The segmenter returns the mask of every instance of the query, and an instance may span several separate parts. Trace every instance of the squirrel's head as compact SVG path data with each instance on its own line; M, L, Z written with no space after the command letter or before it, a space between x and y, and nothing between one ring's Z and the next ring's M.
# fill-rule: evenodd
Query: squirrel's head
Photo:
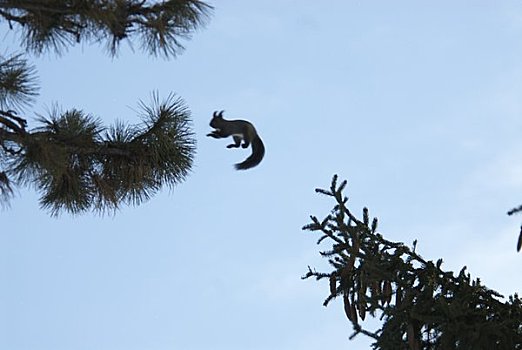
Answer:
M212 120L211 118L210 126L212 127L216 127L215 124L216 123L221 120L223 120L223 114L224 110L222 110L218 113L217 111L214 111L213 116Z

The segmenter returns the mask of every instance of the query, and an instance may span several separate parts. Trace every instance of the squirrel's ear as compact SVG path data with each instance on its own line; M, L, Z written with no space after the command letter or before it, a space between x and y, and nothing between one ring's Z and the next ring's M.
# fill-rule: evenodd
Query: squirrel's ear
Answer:
M214 111L213 114L214 119L215 118L217 114L217 111Z
M222 119L223 115L224 110L221 110L218 115L218 117L221 117Z

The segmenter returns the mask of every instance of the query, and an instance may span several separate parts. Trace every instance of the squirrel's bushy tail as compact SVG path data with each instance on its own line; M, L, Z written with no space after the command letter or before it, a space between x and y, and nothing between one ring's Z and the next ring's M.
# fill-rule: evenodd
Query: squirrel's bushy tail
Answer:
M252 154L244 161L235 165L236 170L245 170L253 167L259 164L262 160L264 156L265 152L265 148L263 143L259 136L255 135L257 136L252 140L251 146L252 144Z

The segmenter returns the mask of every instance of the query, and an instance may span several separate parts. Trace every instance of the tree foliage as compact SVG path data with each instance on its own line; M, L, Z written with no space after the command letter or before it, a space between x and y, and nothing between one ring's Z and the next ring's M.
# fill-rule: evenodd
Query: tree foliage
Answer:
M416 241L411 249L404 244L387 241L377 230L377 218L370 220L368 210L364 207L362 220L355 217L346 206L348 200L342 193L346 185L346 180L338 185L335 175L329 189L316 189L318 193L334 198L336 203L331 213L322 221L313 216L310 223L302 228L307 231L318 232L322 235L317 242L331 242L332 248L319 254L327 258L334 270L324 273L310 269L304 277L329 280L329 295L324 302L325 307L336 298L342 298L346 316L353 326L354 332L351 338L362 333L374 339L373 348L386 350L407 349L413 350L426 349L501 349L510 350L522 349L522 301L516 294L503 301L502 295L482 285L478 278L473 280L465 267L456 275L452 272L441 270L442 258L435 262L426 260L416 252ZM382 325L377 331L364 328L364 320L368 315L382 319Z
M190 38L191 33L206 22L211 7L200 0L176 0L158 1L136 0L0 0L0 16L9 22L10 29L17 26L21 33L21 40L29 51L40 53L49 49L60 53L70 45L84 41L93 42L104 42L111 54L115 54L121 41L125 39L137 39L144 51L155 55L174 56L184 48L179 38Z
M79 109L62 110L57 107L50 111L48 116L38 116L39 126L29 130L26 116L21 115L23 110L34 103L39 87L34 67L20 54L0 56L0 204L7 205L17 185L32 185L40 194L40 205L55 215L63 211L78 213L88 210L102 211L116 209L122 204L138 204L147 199L164 186L172 187L185 179L191 170L195 149L195 141L191 127L190 112L181 98L171 93L165 100L161 100L158 93L153 94L151 105L140 102L141 125L126 125L122 122L106 128L99 119ZM11 29L17 27L26 50L39 54L49 49L61 54L69 45L82 42L105 42L111 55L115 55L121 41L126 39L139 41L142 49L152 55L174 57L183 49L180 39L189 38L191 33L205 23L211 7L203 2L195 0L169 0L165 1L125 0L0 0L0 18L8 22Z
M7 175L12 175L17 183L32 185L41 194L40 203L43 208L50 209L54 215L64 209L74 214L90 209L101 210L116 209L120 203L137 204L149 198L164 185L173 186L185 178L192 164L195 143L190 126L190 115L182 100L172 95L162 102L156 94L151 108L141 103L143 125L127 126L121 123L105 129L99 120L80 110L52 111L50 117L39 119L42 126L30 132L26 131L23 119L13 129L5 125L0 131L4 155L0 164L4 169L3 193L7 194L11 188ZM4 112L2 117L7 120L18 117Z

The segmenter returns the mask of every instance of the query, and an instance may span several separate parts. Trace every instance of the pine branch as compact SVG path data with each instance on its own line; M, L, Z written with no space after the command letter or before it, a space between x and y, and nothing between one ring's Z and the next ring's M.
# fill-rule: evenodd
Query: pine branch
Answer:
M60 54L66 46L85 41L92 42L105 42L111 55L116 55L121 41L135 36L140 39L142 49L150 54L173 58L184 49L179 39L189 39L191 34L206 23L212 7L200 0L173 0L161 1L127 0L2 0L0 4L0 16L7 20L12 28L13 24L18 24L24 35L23 41L28 49L36 53L51 49Z
M34 67L27 62L20 53L7 57L0 56L0 108L4 109L22 107L31 104L38 91L38 85L36 81L35 71Z
M173 95L161 102L156 93L151 108L141 102L140 106L147 112L142 116L144 124L136 126L126 126L120 123L108 129L104 128L99 120L75 109L63 112L56 109L51 112L49 117L40 117L41 126L31 131L24 131L14 121L0 119L0 144L4 150L0 169L8 180L3 183L24 185L32 185L41 194L40 205L56 216L64 210L74 214L92 210L101 212L116 210L121 203L138 204L148 199L164 186L173 187L185 179L191 169L195 147L195 143L190 123L190 114L183 101Z
M4 171L0 171L0 206L5 206L8 202L13 193L13 188L12 190L11 184L7 175Z

